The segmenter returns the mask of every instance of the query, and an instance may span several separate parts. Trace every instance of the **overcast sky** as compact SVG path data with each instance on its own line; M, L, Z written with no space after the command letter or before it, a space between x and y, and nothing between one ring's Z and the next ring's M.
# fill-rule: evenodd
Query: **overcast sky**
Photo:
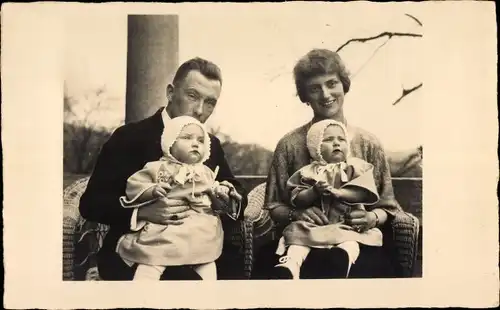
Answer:
M223 74L224 86L217 108L208 123L218 126L235 140L244 143L256 143L272 150L278 141L285 133L306 122L312 117L312 111L296 98L291 71L297 59L314 47L335 49L350 38L373 36L385 31L423 33L423 28L404 14L410 11L384 9L380 6L374 6L369 15L357 5L342 9L332 6L332 10L311 11L281 10L277 11L237 10L213 11L207 14L202 10L183 13L179 16L180 63L194 56L199 56L212 60L220 66ZM421 129L422 124L421 111L425 88L420 89L395 106L391 104L401 95L402 87L409 88L422 82L422 39L408 38L393 38L364 66L376 48L388 39L384 38L368 43L353 43L340 52L350 71L354 74L351 89L345 100L345 109L348 121L375 133L387 148L394 150L410 148L422 144ZM99 114L99 122L112 125L124 118L126 63L127 17L125 13L96 14L90 11L68 16L67 23L66 87L68 95L79 99L86 92L105 85L110 96L115 97L110 110Z

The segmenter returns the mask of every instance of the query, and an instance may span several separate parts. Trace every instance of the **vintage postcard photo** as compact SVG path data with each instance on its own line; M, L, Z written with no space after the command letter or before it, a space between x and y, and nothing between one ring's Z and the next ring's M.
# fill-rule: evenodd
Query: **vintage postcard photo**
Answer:
M82 15L68 19L65 56L64 139L64 198L65 280L99 279L112 280L141 279L143 266L156 266L154 273L157 281L171 269L188 265L200 278L214 279L243 279L359 277L420 277L422 260L418 244L422 223L422 142L421 138L422 46L423 27L416 16L388 13L373 16L368 30L346 23L335 25L340 16L332 15L320 22L307 19L308 28L294 24L290 17L273 16L259 20L225 16L225 23L215 23L212 17L192 23L187 15L133 15L99 18ZM238 205L240 216L233 220L226 214L211 214L215 203L203 191L208 188L223 192L234 189L232 198L223 202ZM176 148L190 122L198 124L195 137L207 135L211 138L182 150ZM276 254L283 229L290 233L282 254ZM162 197L177 197L182 208L172 208ZM200 179L206 171L211 176L206 185ZM132 215L141 218L131 226L143 226L130 229ZM226 22L240 28L226 32ZM251 28L250 38L245 40L242 33ZM242 42L234 44L236 30ZM301 39L295 35L300 31L308 32ZM191 160L191 152L204 151ZM159 214L152 210L165 208L165 214ZM186 216L184 221L168 222ZM192 202L193 193L201 196ZM392 236L383 242L384 233ZM225 46L222 54L216 46Z

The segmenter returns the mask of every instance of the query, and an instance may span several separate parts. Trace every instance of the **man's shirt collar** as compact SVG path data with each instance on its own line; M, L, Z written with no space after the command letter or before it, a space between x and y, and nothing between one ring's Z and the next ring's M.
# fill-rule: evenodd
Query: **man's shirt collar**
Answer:
M161 114L164 127L165 127L165 125L171 118L168 113L166 109L166 107L165 107L162 112Z

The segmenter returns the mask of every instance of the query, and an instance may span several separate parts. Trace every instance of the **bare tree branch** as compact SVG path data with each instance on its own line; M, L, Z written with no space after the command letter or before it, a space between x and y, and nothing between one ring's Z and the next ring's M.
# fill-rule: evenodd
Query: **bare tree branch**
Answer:
M392 105L394 105L393 106L399 103L402 99L423 86L423 83L421 83L409 89L404 89L403 87L402 94Z
M358 42L363 43L369 41L378 39L384 37L388 37L388 40L378 47L374 54L369 58L371 59L381 47L385 45L389 40L396 36L401 37L421 37L424 35L415 33L395 32L387 32L387 31L372 37L362 38L354 38L349 40L340 46L336 51L338 52L349 44L353 42ZM411 14L405 13L405 15L412 19L421 26L423 26L420 20ZM272 82L276 79L284 74L289 73L289 71L285 71L287 72L282 72L275 75L270 78L270 82ZM330 24L326 24L327 28L331 26Z
M74 109L75 102L73 98L65 95L64 98L64 104L63 108L64 114L70 116L68 115L75 116L76 114L76 113Z
M272 82L276 79L284 74L288 74L289 72L290 71L285 71L287 72L283 72L275 75L270 79L270 82Z
M353 42L358 42L363 43L369 41L378 39L387 36L389 40L394 37L421 37L424 35L420 34L413 33L395 32L387 32L387 31L379 34L375 36L363 38L356 38L350 39L339 47L336 51L338 52L348 45L349 44Z
M98 124L99 120L93 120L94 116L102 111L109 106L110 100L105 86L104 86L88 92L78 99L65 95L64 100L64 111L67 123L65 123L64 131L64 151L66 152L64 158L66 166L72 171L78 173L86 173L91 170L93 164L95 159L95 154L107 138L105 129L101 129Z
M359 69L355 73L351 75L351 79L355 79L353 78L362 71L365 67L373 58L378 52L382 47L388 43L390 39L387 39L386 41L376 48L372 54Z
M409 14L404 14L407 16L411 18L412 19L421 26L423 26L423 24L419 21L421 20L419 20L415 17L414 16Z

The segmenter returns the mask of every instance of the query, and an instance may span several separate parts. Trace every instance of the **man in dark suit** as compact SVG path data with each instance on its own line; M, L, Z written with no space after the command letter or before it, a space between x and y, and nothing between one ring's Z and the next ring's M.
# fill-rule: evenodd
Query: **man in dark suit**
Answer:
M191 116L204 123L213 112L221 91L222 81L220 69L214 64L201 58L194 58L181 65L176 73L173 82L167 86L167 106L158 110L154 115L138 122L127 124L116 129L110 138L103 146L85 192L81 197L79 209L81 214L85 219L108 225L110 229L98 254L98 268L102 280L132 280L136 266L130 267L122 261L115 251L118 240L123 234L128 233L139 219L159 224L182 225L182 221L187 215L188 207L169 206L167 200L160 200L152 204L135 209L123 208L119 201L119 197L125 194L126 182L131 175L142 168L147 162L157 160L162 156L160 139L166 120L183 115ZM217 180L231 182L243 197L242 208L239 213L239 221L243 218L243 210L247 202L246 194L241 186L235 179L229 167L219 140L211 134L211 154L205 164L214 171L218 165L219 169ZM219 280L237 278L243 273L242 264L237 264L235 260L238 255L238 250L226 236L222 256L216 261ZM162 276L162 280L177 279L182 280L201 279L189 266L167 267ZM225 195L217 196L210 193L214 207L221 207L229 202L229 197ZM226 233L238 223L226 215L222 215L223 226Z

